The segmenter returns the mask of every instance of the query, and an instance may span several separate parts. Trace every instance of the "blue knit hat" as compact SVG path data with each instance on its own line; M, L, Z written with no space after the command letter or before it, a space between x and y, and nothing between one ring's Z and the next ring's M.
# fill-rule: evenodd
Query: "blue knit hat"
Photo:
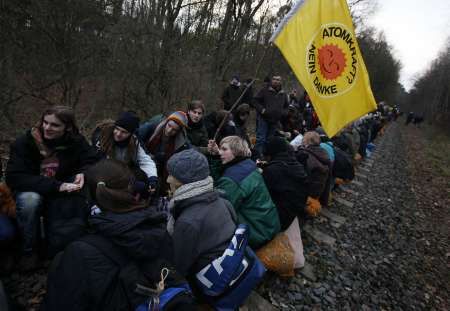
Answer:
M208 162L205 156L197 151L193 149L188 149L175 154L168 160L167 167L168 173L184 184L186 184L202 180L208 177L210 173Z

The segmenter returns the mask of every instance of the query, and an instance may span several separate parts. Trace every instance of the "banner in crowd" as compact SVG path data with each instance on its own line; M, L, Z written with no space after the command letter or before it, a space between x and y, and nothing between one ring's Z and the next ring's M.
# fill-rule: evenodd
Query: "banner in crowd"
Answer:
M270 40L278 47L308 94L321 123L328 136L332 137L346 125L356 119L376 109L376 103L371 90L368 74L358 46L350 13L345 0L300 0L292 8L288 14L280 24Z

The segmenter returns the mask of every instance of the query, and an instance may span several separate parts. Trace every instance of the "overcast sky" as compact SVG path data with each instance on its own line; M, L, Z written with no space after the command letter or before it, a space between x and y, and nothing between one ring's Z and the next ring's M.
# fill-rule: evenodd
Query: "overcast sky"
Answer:
M387 39L394 49L394 55L401 61L403 68L401 72L400 81L408 91L414 83L414 79L427 69L432 61L445 46L446 40L450 35L450 0L378 0L378 9L368 22L377 28L384 31Z

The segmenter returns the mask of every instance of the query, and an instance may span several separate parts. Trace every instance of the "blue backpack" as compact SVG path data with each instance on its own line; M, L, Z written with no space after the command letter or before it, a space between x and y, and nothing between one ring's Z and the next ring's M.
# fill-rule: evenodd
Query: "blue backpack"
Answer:
M192 295L192 291L187 283L177 285L176 287L170 287L163 290L159 295L157 300L150 298L144 303L138 306L134 311L154 311L173 310L177 310L177 305L184 302L185 298L191 299Z
M219 311L234 310L243 303L250 293L264 276L266 269L248 245L248 226L244 224L240 224L235 231L235 233L229 245L222 255L214 260L196 274L196 282L199 288L205 296L206 300Z

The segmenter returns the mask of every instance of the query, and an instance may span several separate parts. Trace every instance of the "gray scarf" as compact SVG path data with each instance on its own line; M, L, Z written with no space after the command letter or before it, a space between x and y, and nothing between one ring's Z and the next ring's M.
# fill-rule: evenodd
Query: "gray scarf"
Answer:
M167 230L171 236L172 235L174 226L175 220L172 214L172 211L175 204L180 201L200 195L209 192L213 191L214 187L213 186L213 180L211 176L209 176L202 180L180 186L175 192L173 197L169 203L168 207L170 212L169 217L167 224Z

